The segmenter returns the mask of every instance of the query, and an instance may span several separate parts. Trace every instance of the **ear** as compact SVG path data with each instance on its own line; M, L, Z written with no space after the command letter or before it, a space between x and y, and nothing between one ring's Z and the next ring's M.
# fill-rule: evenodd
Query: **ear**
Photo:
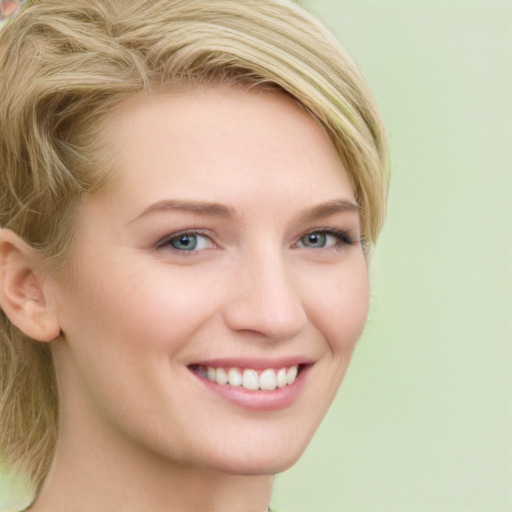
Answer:
M0 228L0 306L12 323L28 336L35 340L45 342L52 341L60 335L60 326L49 296L46 289L42 273L38 267L38 259L34 250L27 245L20 237L10 230Z

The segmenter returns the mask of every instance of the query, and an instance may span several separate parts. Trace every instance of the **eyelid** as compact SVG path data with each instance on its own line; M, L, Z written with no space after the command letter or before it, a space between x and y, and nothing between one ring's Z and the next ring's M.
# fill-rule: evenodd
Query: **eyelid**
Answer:
M330 227L322 227L318 228L315 228L307 231L300 236L295 244L300 244L301 239L308 235L317 233L329 236L334 236L338 240L339 244L346 245L353 245L357 243L361 243L361 236L352 236L350 230L348 230ZM322 249L328 249L327 247Z
M168 249L172 250L176 253L184 254L186 253L191 254L195 253L200 252L205 249L193 249L189 251L181 250L175 248L170 245L170 241L176 239L180 237L189 236L196 236L206 238L210 241L212 245L216 247L218 246L211 236L202 230L198 229L184 229L167 235L162 238L154 244L154 248L158 250Z
M313 250L336 248L342 245L352 245L359 244L363 245L363 240L360 235L353 236L350 229L342 229L330 227L320 227L306 231L300 235L292 247L302 247L307 248L309 247L299 245L302 238L308 235L317 233L337 238L337 243L330 247L318 248ZM169 249L176 253L183 254L193 254L202 251L206 249L194 249L187 251L174 248L169 241L185 236L197 236L207 238L214 248L219 246L210 233L200 229L191 228L177 231L169 234L161 238L154 244L154 248L158 250Z

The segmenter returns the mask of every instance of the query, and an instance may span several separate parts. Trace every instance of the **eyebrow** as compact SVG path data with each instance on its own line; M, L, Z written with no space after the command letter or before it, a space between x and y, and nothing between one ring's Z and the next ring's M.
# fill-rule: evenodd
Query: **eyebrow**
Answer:
M221 217L233 219L237 219L239 216L235 208L230 205L221 203L170 199L166 199L155 203L146 208L141 214L134 219L134 221L149 214L157 212L174 211L181 211Z
M361 212L361 207L354 201L343 199L335 199L315 206L307 210L299 215L298 220L303 222L306 221L310 221L331 216L337 214L346 212L351 213L356 213L359 215Z
M231 205L222 203L212 202L194 201L171 199L166 199L156 202L149 206L139 215L132 222L152 213L158 212L175 211L181 211L225 218L233 220L239 220L243 216ZM309 221L330 216L336 214L346 212L359 214L361 210L360 206L356 203L350 200L342 199L335 199L314 206L301 213L298 218L299 221Z

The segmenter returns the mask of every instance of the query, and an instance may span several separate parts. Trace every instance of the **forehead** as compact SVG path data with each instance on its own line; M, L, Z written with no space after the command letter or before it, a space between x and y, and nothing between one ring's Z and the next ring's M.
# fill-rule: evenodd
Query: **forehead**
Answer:
M105 143L111 147L116 169L116 191L132 196L130 203L144 209L148 202L164 199L170 195L184 199L234 202L261 192L270 201L277 194L283 201L318 194L329 201L338 189L348 198L353 197L352 189L340 158L320 123L292 98L281 92L219 87L202 89L183 89L153 96L142 96L128 100L108 120Z

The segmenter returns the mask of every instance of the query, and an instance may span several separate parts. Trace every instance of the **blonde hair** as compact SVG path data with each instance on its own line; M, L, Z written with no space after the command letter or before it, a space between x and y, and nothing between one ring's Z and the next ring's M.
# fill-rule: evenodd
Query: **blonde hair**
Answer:
M388 185L388 160L386 134L370 93L357 68L331 33L299 6L288 0L34 0L17 19L7 23L0 37L0 227L12 229L45 257L52 269L63 263L72 240L74 208L81 198L103 187L108 176L101 144L102 125L116 106L131 96L183 83L202 84L214 81L274 87L287 92L322 123L347 168L361 212L362 234L368 247L375 243L384 219ZM0 451L8 463L22 471L38 490L48 471L57 439L58 401L54 370L49 344L34 342L11 324L0 310Z

